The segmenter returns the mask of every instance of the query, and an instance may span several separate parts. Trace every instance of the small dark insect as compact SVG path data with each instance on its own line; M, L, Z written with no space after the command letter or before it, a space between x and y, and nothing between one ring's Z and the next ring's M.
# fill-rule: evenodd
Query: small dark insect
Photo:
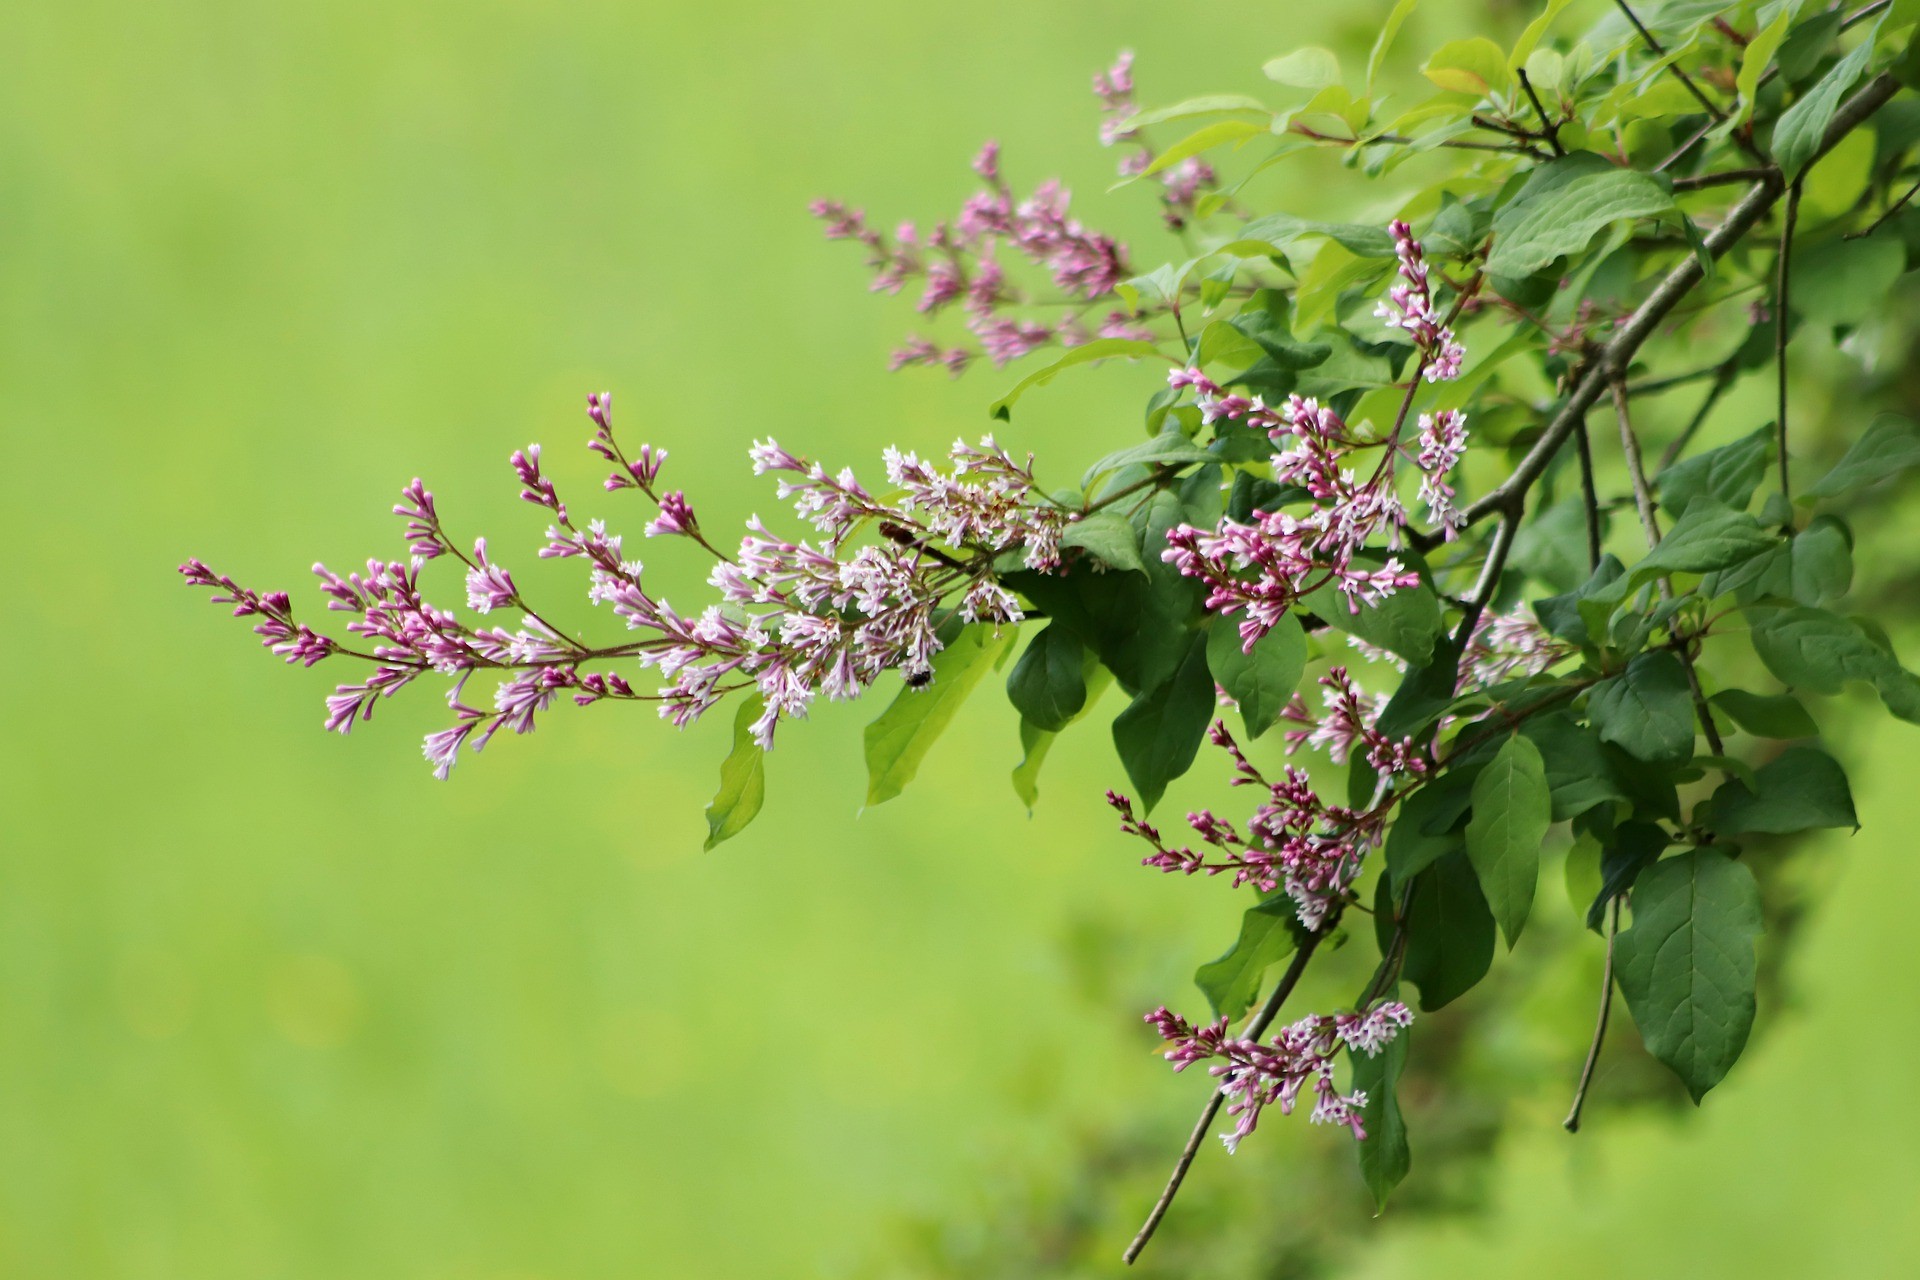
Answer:
M932 675L931 670L916 670L906 674L905 681L910 688L922 688L931 683Z
M917 537L914 532L892 521L884 521L877 527L881 535L902 546L913 546L917 541Z

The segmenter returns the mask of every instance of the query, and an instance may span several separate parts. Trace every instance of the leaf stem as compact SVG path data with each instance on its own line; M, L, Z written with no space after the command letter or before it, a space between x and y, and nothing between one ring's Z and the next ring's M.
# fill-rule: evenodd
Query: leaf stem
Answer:
M1610 913L1600 1003L1594 1031L1568 1115L1562 1125L1570 1133L1578 1133L1582 1110L1593 1078L1609 1024L1614 982L1613 978L1616 943L1620 913L1621 895L1615 895L1610 901Z

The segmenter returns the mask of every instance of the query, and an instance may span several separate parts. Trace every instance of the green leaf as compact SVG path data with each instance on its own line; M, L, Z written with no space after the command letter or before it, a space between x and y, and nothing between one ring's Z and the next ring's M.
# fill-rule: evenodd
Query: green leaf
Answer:
M1775 433L1771 424L1739 440L1675 464L1662 471L1656 481L1661 506L1673 516L1683 514L1694 499L1702 496L1736 511L1745 509L1774 457Z
M1655 863L1641 873L1631 895L1632 925L1616 939L1616 971L1620 987L1648 1050L1680 1077L1696 1103L1725 1076L1744 1048L1755 1015L1755 937L1762 929L1759 892L1749 869L1714 849L1703 848Z
M1249 95L1226 93L1197 96L1169 106L1140 112L1128 118L1124 126L1130 130L1166 122L1209 114L1241 111L1262 114L1272 114L1267 104Z
M1727 780L1712 796L1707 824L1722 835L1731 836L1749 833L1786 834L1816 828L1859 827L1845 771L1831 756L1810 745L1794 745L1756 772L1756 785L1751 787L1736 779Z
M1634 657L1624 672L1599 683L1590 694L1587 715L1603 741L1613 743L1640 760L1655 763L1679 763L1692 756L1695 734L1691 689L1682 663L1671 651L1657 650Z
M1541 752L1528 738L1511 736L1475 780L1472 792L1473 814L1466 829L1466 851L1510 950L1516 941L1530 911L1537 883L1542 843L1551 822L1551 801Z
M1031 815L1037 801L1038 792L1037 783L1039 771L1059 734L1042 729L1023 719L1020 728L1023 758L1010 777L1016 793ZM1113 680L1112 673L1089 655L1085 670L1086 700L1075 720L1083 718Z
M1526 65L1551 24L1572 0L1550 0L1544 10L1525 28L1508 57L1509 67L1517 69ZM1536 79L1536 88L1540 87Z
M1377 1209L1384 1207L1391 1192L1407 1175L1411 1162L1407 1127L1397 1099L1397 1085L1407 1059L1410 1028L1404 1028L1375 1055L1349 1050L1352 1088L1365 1092L1366 1102L1359 1113L1366 1136L1356 1146L1363 1179L1371 1192Z
M1790 694L1764 695L1731 688L1715 695L1710 700L1711 704L1725 713L1740 727L1754 736L1777 739L1814 738L1820 734L1818 726L1801 702Z
M1308 643L1298 621L1290 614L1282 616L1276 626L1256 642L1251 653L1243 651L1240 634L1232 618L1217 618L1208 632L1207 663L1214 678L1238 704L1249 736L1257 739L1272 726L1296 689L1306 661Z
M1435 51L1423 68L1423 74L1441 89L1477 97L1504 92L1513 85L1505 50L1486 36L1448 41Z
M1545 764L1553 821L1569 820L1601 804L1628 798L1617 773L1593 727L1579 723L1566 711L1532 716L1521 726L1521 731L1539 750Z
M1367 73L1367 94L1371 96L1375 80L1379 69L1405 21L1417 6L1419 0L1397 0L1382 26L1370 52Z
M1806 250L1796 250L1792 262L1792 309L1796 316L1813 325L1831 328L1853 327L1880 311L1888 293L1905 270L1906 250L1899 240L1890 236L1875 236L1856 239L1839 238Z
M1251 221L1238 233L1241 238L1266 242L1284 251L1303 238L1323 237L1334 241L1357 257L1369 259L1390 259L1396 256L1396 249L1390 233L1382 227L1369 224L1333 223L1302 218L1286 212L1276 212Z
M1836 497L1867 486L1920 464L1920 426L1905 418L1892 414L1882 414L1874 419L1864 434L1850 446L1839 462L1818 482L1806 491L1806 496L1814 498Z
M1739 105L1733 122L1743 126L1752 119L1759 82L1787 34L1796 13L1796 5L1782 4L1776 17L1750 40L1741 56L1740 68L1736 77Z
M1533 605L1533 612L1544 628L1555 637L1584 647L1593 642L1579 608L1581 601L1606 591L1625 573L1624 566L1609 552L1604 556L1590 578L1574 591L1536 601Z
M709 851L745 828L760 811L764 798L764 751L752 737L751 727L764 711L764 700L757 692L743 698L735 717L732 748L721 767L719 788L705 810L709 832L703 848Z
M1026 721L1048 732L1057 732L1080 713L1085 704L1087 691L1084 675L1085 649L1079 638L1066 628L1051 624L1040 631L1015 664L1007 680L1007 696Z
M1854 622L1817 608L1804 607L1789 609L1749 609L1750 639L1766 668L1789 687L1827 695L1840 693L1850 679L1871 683L1890 712L1902 720L1920 723L1920 681L1902 667L1897 658Z
M1598 619L1603 621L1632 592L1647 583L1676 572L1705 573L1729 568L1782 545L1778 538L1764 529L1752 515L1696 499L1652 552L1611 585L1586 597L1579 609L1591 633Z
M1150 812L1161 798L1168 783L1186 772L1193 762L1215 707L1214 684L1206 663L1206 636L1196 632L1191 638L1185 657L1170 679L1153 690L1140 694L1114 721L1112 730L1115 746L1145 812Z
M1834 116L1844 95L1860 77L1872 55L1880 23L1876 21L1863 41L1782 114L1774 128L1771 146L1774 159L1789 178L1796 177L1815 159L1827 128Z
M1214 461L1216 456L1195 443L1179 430L1169 430L1151 440L1111 453L1092 464L1083 477L1082 488L1090 491L1100 478L1124 467L1136 465L1170 465Z
M1408 937L1402 969L1404 977L1420 988L1419 1009L1429 1012L1440 1009L1476 985L1489 970L1495 950L1495 925L1473 868L1464 851L1445 854L1415 880L1407 911Z
M989 624L969 625L933 659L933 680L923 688L904 687L889 707L864 730L865 756L869 779L867 804L880 804L900 794L915 775L923 759L968 696L1016 634L1017 628L997 629Z
M990 417L1008 422L1012 407L1027 391L1050 382L1067 368L1103 359L1125 357L1152 357L1174 362L1153 343L1138 339L1102 338L1069 349L1048 365L1027 375L1004 396L989 407Z
M1383 855L1392 882L1396 887L1404 885L1446 855L1463 848L1463 835L1456 829L1471 800L1472 775L1463 776L1459 770L1451 769L1414 792L1401 805L1400 810L1389 829Z
M1111 510L1101 510L1084 515L1067 525L1060 540L1062 547L1077 547L1087 550L1099 561L1112 568L1144 573L1147 569L1140 553L1137 532L1126 518Z
M1410 669L1379 716L1376 726L1380 732L1391 738L1423 737L1426 731L1454 702L1459 680L1460 651L1448 637L1435 643L1432 660L1426 665Z
M1238 120L1223 120L1202 127L1161 152L1143 169L1119 185L1152 175L1190 158L1222 145L1243 142L1251 138L1269 135L1269 123Z
M1269 80L1289 86L1316 90L1341 81L1341 74L1338 60L1335 54L1321 47L1307 46L1268 61L1262 66L1263 73Z
M1296 950L1297 942L1293 927L1294 903L1283 895L1247 909L1243 914L1239 934L1233 946L1216 959L1199 967L1193 979L1209 1002L1216 1017L1225 1016L1231 1023L1238 1022L1257 998L1266 969Z
M1602 230L1618 220L1666 214L1675 208L1671 194L1656 180L1636 170L1617 167L1591 152L1581 152L1537 166L1515 198L1494 217L1494 248L1485 266L1489 274L1522 278L1540 270L1558 257L1583 251Z
M1377 603L1352 611L1344 595L1333 585L1324 586L1302 598L1305 606L1330 625L1422 667L1431 661L1436 642L1444 632L1444 621L1438 599L1425 583L1415 587L1398 589ZM1376 568L1384 563L1384 558L1367 551L1355 555L1354 562Z
M1643 870L1657 861L1671 841L1668 835L1658 824L1641 821L1631 821L1622 824L1611 833L1603 844L1600 871L1601 883L1588 908L1585 919L1586 927L1593 930L1600 924L1609 900L1631 890Z

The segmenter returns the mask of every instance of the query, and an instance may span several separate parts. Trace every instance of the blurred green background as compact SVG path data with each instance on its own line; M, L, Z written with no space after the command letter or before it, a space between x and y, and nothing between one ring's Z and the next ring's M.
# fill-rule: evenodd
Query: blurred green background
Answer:
M993 1217L1023 1198L1052 1215L1103 1135L1130 1126L1153 1138L1137 1166L1070 1209L1095 1258L1118 1253L1202 1091L1149 1056L1140 1010L1195 1001L1187 974L1231 937L1239 905L1223 886L1169 882L1140 870L1099 798L1119 774L1097 729L1062 740L1030 821L1006 784L1019 750L1004 702L977 698L904 798L863 815L857 735L879 704L832 708L782 734L761 822L713 855L698 852L725 725L678 735L640 709L563 710L435 784L418 750L445 710L423 689L343 741L319 730L329 671L287 672L172 573L186 555L313 603L305 566L400 554L390 502L418 472L457 531L484 533L525 584L580 601L575 575L532 558L543 524L514 497L506 454L538 439L578 509L600 506L582 396L611 387L624 439L655 441L713 529L777 505L744 463L755 435L873 471L884 443L929 449L979 429L1007 375L887 376L883 354L911 322L907 305L868 298L854 251L821 243L805 202L839 194L888 223L956 207L978 141L996 135L1017 183L1064 173L1089 221L1122 229L1148 263L1167 253L1144 195L1110 195L1086 79L1120 47L1136 47L1147 101L1258 87L1261 60L1307 40L1364 50L1386 3L1205 12L1160 4L954 6L175 0L0 5L0 394L10 626L0 716L0 1275L24 1277L704 1278L918 1274L1005 1230L993 1275L1117 1274ZM1747 1063L1688 1123L1596 1104L1577 1141L1556 1127L1583 1045L1593 974L1570 974L1577 1019L1538 1077L1518 1080L1485 1215L1357 1227L1348 1262L1364 1275L1899 1275L1920 1243L1909 903L1920 890L1910 732L1891 725L1852 742L1865 834L1825 841L1809 862L1823 895ZM1031 396L1006 438L1059 478L1134 430L1152 372L1116 369ZM1329 1139L1277 1121L1232 1162L1209 1150L1166 1230L1172 1259L1222 1195L1284 1215L1269 1187ZM1344 199L1331 166L1271 186L1267 199L1304 214ZM1408 51L1486 21L1482 7L1435 3L1407 31ZM1168 812L1223 789L1205 762L1168 800Z

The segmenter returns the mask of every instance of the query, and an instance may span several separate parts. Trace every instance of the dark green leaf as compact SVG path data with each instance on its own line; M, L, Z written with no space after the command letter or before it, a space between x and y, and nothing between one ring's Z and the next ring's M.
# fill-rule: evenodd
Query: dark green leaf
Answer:
M1051 624L1040 631L1015 664L1007 680L1008 698L1026 721L1043 730L1058 733L1085 705L1087 691L1083 669L1086 651L1080 640L1069 629Z
M1754 1018L1755 957L1753 940L1762 928L1759 894L1749 869L1714 849L1703 848L1653 864L1641 872L1631 896L1633 923L1616 940L1616 971L1622 992L1649 1051L1679 1076L1696 1102L1724 1077L1744 1047Z
M1672 515L1681 515L1695 498L1704 496L1730 509L1744 510L1774 457L1775 433L1770 425L1732 443L1679 462L1663 470L1656 481L1661 506Z
M1351 610L1344 595L1333 585L1324 586L1303 598L1305 606L1330 625L1395 654L1420 667L1430 663L1436 642L1445 630L1439 600L1425 583L1415 587L1399 589L1376 605L1362 606L1357 613ZM1371 552L1355 555L1355 563L1377 568L1385 559Z
M1137 532L1128 520L1112 510L1101 510L1083 516L1066 526L1061 538L1062 547L1082 547L1104 564L1122 570L1145 572L1146 567L1140 553Z
M1209 630L1206 659L1213 677L1238 704L1249 736L1257 738L1270 728L1291 698L1299 682L1307 656L1307 641L1296 618L1288 613L1247 652L1243 650L1238 628L1232 618L1217 618Z
M1478 775L1450 769L1406 798L1388 831L1384 849L1385 863L1394 886L1402 886L1446 854L1464 848L1464 837L1457 828L1471 801L1472 778Z
M1459 677L1460 651L1448 637L1435 643L1432 661L1408 672L1382 712L1376 724L1379 731L1390 738L1424 737L1426 730L1454 703Z
M1298 943L1294 930L1294 903L1283 895L1245 910L1237 940L1227 952L1196 970L1194 981L1209 1002L1215 1014L1237 1023L1257 998L1266 969L1294 951Z
M1690 686L1682 662L1670 651L1658 650L1634 657L1624 672L1600 683L1590 693L1587 716L1603 741L1613 743L1638 759L1654 763L1677 763L1692 756L1695 728Z
M1167 784L1190 768L1215 707L1214 683L1206 664L1206 636L1196 632L1191 637L1186 655L1170 679L1155 689L1141 694L1115 719L1112 731L1116 749L1143 806L1149 813L1164 793Z
M1523 724L1520 731L1538 747L1545 764L1554 821L1564 821L1609 801L1627 799L1617 774L1594 730L1563 711L1533 716Z
M1407 915L1408 936L1402 973L1420 989L1419 1008L1424 1011L1438 1010L1472 988L1489 970L1495 949L1495 925L1470 862L1463 851L1443 855L1415 880Z
M1374 1056L1350 1050L1352 1088L1365 1092L1366 1102L1359 1113L1366 1136L1356 1146L1362 1174L1378 1208L1383 1208L1392 1190L1407 1176L1411 1162L1407 1127L1397 1099L1397 1084L1403 1071L1409 1049L1410 1028L1404 1028Z
M1920 681L1902 667L1895 656L1853 621L1816 608L1789 609L1749 609L1750 639L1766 667L1787 686L1823 694L1838 694L1851 679L1872 683L1888 710L1899 719L1920 723Z
M900 794L915 775L923 759L968 696L1016 634L1016 628L977 624L968 626L933 659L933 681L922 688L904 687L889 707L865 729L864 744L869 781L867 804L880 804Z
M1622 823L1603 841L1600 871L1601 885L1587 912L1586 923L1588 928L1596 928L1603 917L1606 905L1611 899L1630 890L1643 870L1657 861L1670 842L1667 832L1656 824L1640 821Z
M1838 238L1794 254L1792 262L1792 310L1797 316L1812 325L1847 328L1856 326L1880 309L1889 291L1905 270L1905 250L1899 241L1889 235L1854 239Z
M1734 689L1715 694L1710 700L1713 706L1722 710L1744 730L1755 736L1778 739L1793 739L1819 736L1818 726L1802 704L1790 694L1765 695Z
M706 851L737 834L749 824L761 809L764 797L764 751L752 737L751 727L764 711L764 701L757 692L743 698L735 718L731 751L722 764L718 790L705 810L710 832L703 846Z
M1466 828L1466 849L1488 903L1511 949L1530 912L1538 877L1541 848L1550 823L1551 800L1540 750L1527 738L1517 735L1509 738L1475 780L1472 791L1473 815Z
M1572 592L1536 601L1533 606L1533 613L1549 633L1560 639L1583 646L1593 642L1578 607L1581 600L1605 591L1624 574L1624 565L1610 553L1603 556L1599 565L1588 580Z
M1713 794L1707 824L1724 836L1752 833L1783 834L1818 828L1859 826L1844 770L1831 756L1810 745L1794 745L1757 771L1755 787L1730 779Z
M1040 769L1058 734L1040 728L1022 719L1020 730L1023 758L1010 777L1017 794L1031 815L1037 801L1037 782ZM1085 702L1075 720L1082 719L1113 680L1112 674L1089 655L1084 668L1084 680L1087 690Z

